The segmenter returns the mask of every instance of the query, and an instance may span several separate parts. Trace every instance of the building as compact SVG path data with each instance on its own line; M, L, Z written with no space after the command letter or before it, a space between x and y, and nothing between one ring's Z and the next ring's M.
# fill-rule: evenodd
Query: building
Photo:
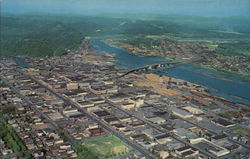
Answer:
M216 157L220 157L226 155L230 153L230 151L223 147L204 138L195 138L197 139L192 139L191 138L190 143L195 145L200 148L216 156Z
M107 123L112 125L113 124L118 124L119 123L119 119L116 117L108 117L110 118L106 118L103 120Z
M136 134L138 135L134 135L129 138L132 140L137 140L135 141L142 140L143 140L147 138L148 137L144 134Z
M189 146L185 146L180 148L179 148L175 150L176 154L182 157L183 158L188 158L197 156L199 153L199 151L194 148L193 148Z
M116 130L121 131L125 131L126 130L126 126L125 126L121 124L114 124L112 125Z
M77 103L79 104L79 106L83 108L89 107L93 107L95 105L93 103L86 101L81 101Z
M182 118L189 118L194 116L190 113L184 110L182 110L177 108L173 110L172 109L173 114Z
M223 127L229 128L235 126L235 124L230 121L220 118L213 120L214 123L219 125Z
M61 113L57 112L49 114L48 113L49 118L54 121L57 120L63 119L63 117Z
M135 99L135 107L137 108L141 107L144 103L144 99L142 98L139 98Z
M178 129L174 129L174 134L183 139L185 138L192 139L199 137L198 136L192 132L186 129L182 128L176 128Z
M93 135L95 135L100 134L104 132L101 128L96 128L92 129L87 130Z
M98 95L102 94L106 94L107 92L106 88L103 86L101 86L91 85L90 90L92 92L95 94L99 94Z
M114 95L109 97L108 100L113 103L121 103L125 101L128 101L131 97L129 95L122 93L118 93Z
M92 112L98 117L101 118L101 117L105 117L111 115L110 113L104 110L100 110Z
M127 103L122 103L121 106L121 108L126 110L130 110L135 108L135 103L131 102L125 102Z
M160 117L150 117L152 118L147 118L147 120L155 124L161 124L165 122L166 120Z
M67 85L66 83L67 90L73 90L78 89L79 85L78 83L68 83Z
M167 134L163 134L155 137L155 141L159 144L166 144L168 142L172 141L172 138Z
M169 157L169 153L166 151L159 151L158 153L161 159L165 159Z
M205 113L200 109L194 107L188 106L184 107L181 108L191 113L196 115Z

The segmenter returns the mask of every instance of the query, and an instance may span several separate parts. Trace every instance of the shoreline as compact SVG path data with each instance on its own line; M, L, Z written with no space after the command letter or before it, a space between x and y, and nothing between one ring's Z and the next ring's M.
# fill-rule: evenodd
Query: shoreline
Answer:
M245 79L242 81L250 82L250 75L246 74L243 74L239 72L231 71L217 68L211 67L213 66L208 66L197 63L187 62L189 61L184 61L179 59L175 59L164 56L158 55L160 56L154 55L143 55L136 53L131 52L128 48L120 46L120 45L124 44L122 42L119 46L119 42L117 43L113 43L115 42L111 40L104 40L105 43L109 45L113 46L119 49L123 49L129 53L130 54L139 56L144 57L161 57L170 60L178 61L184 64L188 64L197 67L209 70L210 71L212 71L224 74L224 75L228 75L239 76ZM222 78L221 80L223 80Z
M226 76L226 77L219 77L204 73L205 75L203 76L209 76L211 78L217 79L234 83L241 83L248 82L247 77L243 76L239 76L242 78L242 77L244 78L243 81L234 81L236 80L229 78L228 80L227 77L228 76L233 76L231 75L235 76L235 74L231 73L220 72L215 69L206 67L203 67L199 65L190 63L183 63L186 64L210 71L217 73L223 73L221 74ZM242 102L235 100L237 101L235 101L230 98L235 98L231 95L230 95L223 93L226 96L222 95L214 94L212 92L208 91L207 92L212 96L214 96L214 98L221 99L223 101L228 101L226 100L233 102L231 103L236 103L241 105L245 105L246 107L244 108L248 108L250 105L246 103L243 100ZM119 49L124 50L129 54L138 56L137 54L133 54L124 48L120 48L119 46L112 44L111 45L108 41L107 43L107 39L104 39L101 41L109 45ZM202 87L207 88L209 89L207 90L213 89L208 87L207 87L201 84ZM161 58L167 58L165 59L172 60L169 58L163 57ZM146 57L140 55L139 56L143 57ZM155 57L160 57L158 56L157 56ZM184 62L182 61L181 61L182 63ZM157 75L158 74L154 73L155 74ZM167 74L166 77L168 77ZM180 78L179 78L177 79L182 79ZM194 82L192 83L197 83L195 82ZM242 98L240 99L245 99L243 98ZM245 101L250 101L248 100L247 100ZM164 74L163 76L165 76ZM238 97L237 99L239 99ZM229 97L226 97L227 96Z

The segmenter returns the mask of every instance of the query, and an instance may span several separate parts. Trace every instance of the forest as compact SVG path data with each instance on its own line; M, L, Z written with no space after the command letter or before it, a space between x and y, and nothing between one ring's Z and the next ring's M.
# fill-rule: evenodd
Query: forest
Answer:
M202 17L185 16L175 15L148 15L140 14L132 15L112 14L96 15L92 16L67 14L61 15L46 13L28 13L24 14L2 14L1 17L0 31L1 31L0 53L8 55L33 56L59 56L67 53L67 50L71 50L77 48L85 37L107 36L120 35L131 38L151 35L182 38L200 38L204 39L209 38L220 38L227 39L250 38L250 23L248 17L230 17L224 18ZM232 49L237 49L239 45L235 43L232 45L226 44L218 48L218 52L225 53ZM249 49L247 45L241 44L245 48Z

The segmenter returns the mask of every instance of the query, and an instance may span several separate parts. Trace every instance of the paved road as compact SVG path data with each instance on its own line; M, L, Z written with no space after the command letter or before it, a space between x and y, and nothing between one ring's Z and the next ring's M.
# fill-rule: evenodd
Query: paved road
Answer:
M121 108L116 106L115 104L109 101L105 101L107 102L113 106L113 107L117 107L116 108L130 116L132 116L137 119L143 122L147 123L147 125L148 125L162 133L166 134L167 133L158 127L143 119L136 116ZM210 157L212 159L218 158L205 151L196 146L195 146L184 140L180 139L174 135L172 134L167 134L169 135L176 140L186 145L188 145L192 147L197 149L198 150L203 154Z
M179 117L178 118L189 123L198 127L202 129L207 130L214 135L218 135L219 134L215 132L204 127L197 123L195 123L189 120ZM229 141L236 143L247 149L250 149L250 146L247 145L237 141L229 138ZM166 111L165 110L157 107L153 107L155 108L162 111ZM223 118L226 120L228 119Z
M48 116L46 115L40 110L36 107L35 107L33 103L29 101L29 99L25 96L21 94L20 94L19 90L18 90L10 84L7 80L2 77L0 77L0 80L4 82L6 84L11 88L13 92L17 94L17 96L24 100L32 110L36 112L39 116L44 118L46 122L47 122L56 130L60 129L60 128L55 122L48 118ZM66 134L65 135L65 136L70 143L71 144L77 143L75 141L71 139L71 137Z
M111 128L102 121L96 117L86 112L82 109L76 104L68 99L67 99L63 96L59 94L50 88L40 82L40 81L29 75L20 70L16 70L18 71L24 75L28 77L38 84L42 87L44 88L57 97L62 100L66 103L69 104L73 107L77 109L78 111L82 113L87 117L93 121L99 124L103 128L109 132L113 135L117 137L128 145L132 147L133 148L138 151L149 159L157 159L152 154L140 146L134 143L133 143L128 139L122 135L118 132Z
M199 124L193 122L189 120L179 117L178 118L180 119L196 126L202 129L207 130L211 133L215 135L219 135L217 133L204 127ZM238 144L247 149L250 149L250 146L247 145L237 141L230 138L228 138L228 140L236 144ZM219 158L221 158L226 159L233 156L233 153L231 153L225 156ZM156 108L162 111L164 110L156 107L154 108Z

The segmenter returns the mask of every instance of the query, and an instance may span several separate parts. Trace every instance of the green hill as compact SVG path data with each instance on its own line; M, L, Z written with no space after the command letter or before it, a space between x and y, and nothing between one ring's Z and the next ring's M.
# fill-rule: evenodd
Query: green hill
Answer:
M2 14L0 27L1 35L1 40L0 44L1 48L0 53L10 55L46 56L64 55L66 49L73 49L80 45L81 41L87 36L123 35L124 36L134 37L138 36L143 37L149 35L154 35L170 37L189 38L250 38L250 23L248 17L230 17L224 18L202 17L185 16L175 15L157 15L133 14L129 15L117 14L106 14L93 16L89 16L66 14L62 15L45 13L30 13L26 14L21 14L17 15L13 14ZM223 52L223 48L219 51Z

